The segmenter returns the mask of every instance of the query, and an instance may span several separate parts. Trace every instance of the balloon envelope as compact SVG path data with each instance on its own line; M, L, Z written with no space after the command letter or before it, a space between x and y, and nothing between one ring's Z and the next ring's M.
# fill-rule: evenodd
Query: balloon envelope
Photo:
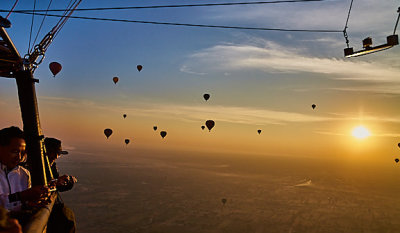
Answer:
M213 120L207 120L205 124L206 124L206 125L209 130L210 132L213 127L214 127L215 123Z
M397 159L396 157L395 162L398 163L399 161L398 157Z
M257 129L258 134L262 133L261 132L260 128L258 131Z
M113 82L116 84L119 80L119 78L117 77L113 77Z
M205 128L204 124L202 127L201 125L201 129L204 130Z
M142 69L143 68L142 65L137 65L137 70L140 72Z
M123 114L123 118L126 118L127 116L127 114Z
M104 133L107 138L108 139L111 135L113 132L111 129L108 128L104 130Z
M156 131L157 130L157 126L153 126L153 130Z
M398 143L398 147L400 147L400 143Z
M227 201L227 199L226 198L222 198L221 201L223 204L224 206Z
M130 141L129 139L125 139L125 144L128 145Z
M49 68L55 78L55 75L59 73L60 72L62 68L61 64L60 64L57 62L52 62L49 64Z
M206 101L210 98L210 94L204 94L203 97Z
M315 109L316 105L314 104L312 104L312 108Z
M160 134L163 139L167 134L167 132L165 131L161 131Z

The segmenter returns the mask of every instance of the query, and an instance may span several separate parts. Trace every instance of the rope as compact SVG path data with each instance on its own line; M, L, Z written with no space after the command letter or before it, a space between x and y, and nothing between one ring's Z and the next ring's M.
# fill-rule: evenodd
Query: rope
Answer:
M294 29L272 28L250 27L233 26L217 25L190 24L184 23L159 22L150 21L128 20L121 19L105 18L86 17L80 16L69 16L69 18L82 19L90 20L107 21L119 22L138 23L146 24L165 25L182 26L197 27L212 28L235 29L253 30L272 31L298 32L302 32L325 33L341 33L341 30L326 30L318 29L314 30L310 29ZM64 17L59 15L48 14L48 16L57 17ZM22 14L31 14L33 13L21 12L15 12ZM44 14L37 13L37 15L42 15Z
M399 14L397 18L397 20L394 28L393 35L395 35L399 20L400 16L400 6L397 11Z
M15 8L18 2L18 0L16 0L12 8L9 12L5 18L5 19L9 19L8 18Z
M347 33L348 23L352 7L353 3L353 0L351 0L351 2L348 13L345 25L343 32L346 43L348 48L349 48L349 42Z
M32 32L34 21L35 12L36 6L36 0L34 0L34 7L32 17L30 31L29 41L28 48L28 55L30 51L31 38Z
M280 0L278 1L268 1L246 2L238 2L234 3L230 2L226 3L218 3L196 4L190 4L168 5L164 5L142 6L120 7L116 7L94 8L90 8L76 9L76 11L91 11L114 10L118 10L141 9L146 9L165 8L169 8L192 7L199 7L218 6L222 6L245 5L268 4L291 3L304 2L308 2L327 1L325 0ZM51 12L64 11L66 10L64 9L52 9ZM23 13L31 12L31 10L19 10L20 13L25 12ZM35 12L43 12L47 10L45 10L38 10Z
M46 13L43 18L40 26L37 33L33 43L34 46L35 44L37 39L43 25L44 21L46 17L50 6L52 2L52 0L50 0L49 5L48 5ZM32 50L30 50L29 52L30 54Z

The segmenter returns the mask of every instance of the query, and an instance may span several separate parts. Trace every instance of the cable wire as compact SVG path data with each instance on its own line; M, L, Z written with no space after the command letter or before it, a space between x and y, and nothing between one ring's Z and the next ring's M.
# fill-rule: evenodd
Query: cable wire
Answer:
M35 44L37 39L42 27L48 12L49 11L46 11L46 13L43 18L37 33L33 43L33 47ZM52 0L50 0L49 4L47 8L47 10L51 7L50 6L52 2ZM28 52L31 53L31 50Z
M87 8L77 9L74 11L92 11L115 10L120 10L141 9L145 9L166 8L170 8L193 7L197 7L220 6L224 6L245 5L268 4L290 3L305 2L315 2L326 1L324 0L280 0L276 1L268 1L246 2L239 2L233 3L235 2L221 3L216 3L194 4L190 4L168 5L163 5L145 6L141 6L119 7L115 7L93 8ZM51 11L49 12L65 11L65 9L53 9L48 11ZM22 13L33 12L30 10L18 10L18 12ZM44 12L47 10L36 10L36 12ZM4 12L4 10L0 10L0 11Z
M9 19L8 18L15 8L19 0L16 0L13 6L9 12L8 13L6 17L5 18L5 19Z
M325 33L342 33L342 30L330 30L314 29L316 30L310 29L294 29L274 28L252 27L233 26L219 25L215 25L193 24L183 23L161 22L150 21L132 20L119 19L107 18L86 17L82 16L69 16L69 18L82 19L88 20L107 21L119 22L138 23L145 24L166 25L179 26L198 27L211 28L234 29L253 30L270 31L274 31L297 32L302 32ZM47 16L58 17L64 17L60 15L47 14ZM26 12L16 12L14 13L27 14L33 14ZM42 15L44 14L37 13L37 15Z
M351 2L348 13L345 25L343 32L344 37L348 48L349 48L349 41L347 32L348 24L349 19L353 3L353 0L351 0Z
M29 42L28 47L28 55L30 51L31 38L32 32L34 21L35 12L36 6L36 0L34 0L34 7L32 15L31 25L30 30Z
M395 35L397 28L400 17L400 6L397 11L399 14L396 21L393 33L393 35Z

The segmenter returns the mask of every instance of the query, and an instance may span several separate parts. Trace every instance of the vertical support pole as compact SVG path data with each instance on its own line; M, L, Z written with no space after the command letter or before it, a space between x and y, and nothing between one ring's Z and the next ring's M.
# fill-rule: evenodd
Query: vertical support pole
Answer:
M36 95L35 86L35 82L38 81L33 78L33 74L28 70L20 71L15 74L22 117L23 123L23 129L25 134L27 147L27 153L28 157L27 160L31 173L31 177L32 185L43 185L47 184L47 181L45 173L43 148L42 132L40 126L39 115Z

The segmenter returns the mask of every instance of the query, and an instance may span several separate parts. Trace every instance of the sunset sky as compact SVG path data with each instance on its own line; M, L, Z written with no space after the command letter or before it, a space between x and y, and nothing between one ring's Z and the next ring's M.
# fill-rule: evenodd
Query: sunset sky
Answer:
M400 140L400 68L399 47L361 57L343 58L343 50L346 46L343 33L285 32L189 27L70 19L48 49L44 60L34 74L41 82L36 85L42 129L45 135L62 139L66 148L72 150L95 148L120 148L129 150L144 149L163 151L233 152L247 154L324 157L356 160L363 159L381 163L392 163L400 154L397 144ZM163 22L253 27L343 31L350 4L350 0L328 0L326 1L252 5L121 10L86 12L75 12L73 16L82 16ZM391 1L364 0L354 2L347 29L350 45L356 50L362 49L362 39L371 36L375 45L386 43L386 37L392 34L398 14L398 3ZM0 128L16 125L22 127L15 80L0 77ZM31 16L14 13L9 18L13 25L7 31L23 57L27 53ZM79 8L188 4L205 3L205 1L110 1L88 0L81 3ZM352 130L362 124L372 135L363 139L352 137ZM39 35L39 40L53 27L57 19L48 16ZM54 78L48 68L49 63L55 61L62 63L63 70ZM16 10L33 9L32 1L21 0ZM217 124L210 132L199 128L210 118ZM40 25L41 17L36 17L32 36L33 40ZM9 10L15 1L8 0L1 4L1 9ZM113 134L107 141L103 133L104 128L113 128ZM46 9L48 2L39 2L36 9ZM49 8L58 9L65 7L62 3L55 3ZM160 130L167 130L168 134L163 140L159 134ZM207 102L203 99L204 92L212 95ZM124 138L129 138L132 142L125 148ZM206 3L240 2L213 0ZM116 86L111 79L115 76L120 77ZM140 73L135 67L139 64L144 67ZM159 130L152 130L155 124Z

